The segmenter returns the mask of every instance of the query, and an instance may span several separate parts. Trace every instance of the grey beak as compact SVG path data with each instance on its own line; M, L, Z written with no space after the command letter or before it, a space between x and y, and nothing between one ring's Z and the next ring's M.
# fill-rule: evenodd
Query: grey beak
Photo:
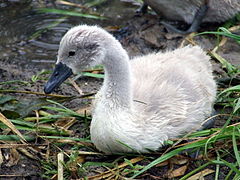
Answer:
M53 73L48 81L45 85L44 88L44 92L47 94L51 93L56 88L69 77L73 74L72 70L70 69L72 68L70 68L64 64L63 65L60 61L60 63L56 64L55 68L53 72Z

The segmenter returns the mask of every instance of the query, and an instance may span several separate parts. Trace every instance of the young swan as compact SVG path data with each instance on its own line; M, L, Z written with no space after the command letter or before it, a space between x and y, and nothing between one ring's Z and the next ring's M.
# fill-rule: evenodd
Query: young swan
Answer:
M240 12L240 1L238 0L169 0L144 0L144 2L157 12L159 14L170 20L175 20L184 21L190 25L193 21L195 15L200 8L200 7L206 3L208 7L208 9L205 16L203 20L203 22L223 22L233 17L238 13Z
M205 119L211 115L212 108L216 93L216 85L212 75L212 70L209 58L199 46L192 47L188 46L171 52L161 53L155 53L135 58L130 61L126 52L118 41L111 35L101 28L94 26L81 25L71 29L65 34L60 43L56 67L51 77L45 86L44 92L49 93L62 82L73 73L78 73L85 69L101 64L104 66L105 74L105 78L102 86L96 97L90 130L92 141L99 150L109 154L113 153L130 152L149 152L149 150L156 150L162 146L165 140L171 138L175 138L200 128Z

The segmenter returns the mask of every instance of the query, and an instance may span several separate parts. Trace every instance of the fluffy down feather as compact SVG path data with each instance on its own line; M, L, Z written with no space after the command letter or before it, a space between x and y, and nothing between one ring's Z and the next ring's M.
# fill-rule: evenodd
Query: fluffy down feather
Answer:
M90 130L92 141L99 150L109 154L113 153L130 152L149 152L149 150L156 150L162 146L165 140L178 137L200 128L205 119L211 115L212 108L216 93L216 85L212 75L212 70L209 58L201 48L188 46L174 51L162 53L155 53L135 58L130 61L126 52L115 38L103 29L95 26L80 25L69 30L62 39L59 48L57 64L64 64L71 69L73 73L80 72L85 69L100 64L104 65L105 72L105 76L103 84L95 99ZM56 73L52 81L57 77L61 73ZM69 55L70 50L74 55ZM50 82L51 85L55 83Z

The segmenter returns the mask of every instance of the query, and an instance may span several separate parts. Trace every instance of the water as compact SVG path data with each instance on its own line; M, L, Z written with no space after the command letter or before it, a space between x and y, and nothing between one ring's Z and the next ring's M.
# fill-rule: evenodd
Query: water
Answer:
M65 17L61 15L38 13L38 8L44 7L53 8L56 6L62 9L68 9L70 10L76 8L70 6L55 4L53 0L48 2L33 0L9 0L7 1L0 1L0 61L8 61L22 65L20 66L29 65L36 66L40 68L49 68L55 61L59 42L66 31L70 28L76 25L85 23L86 24L97 24L104 27L109 26L117 26L121 25L134 15L135 10L139 7L130 2L125 2L117 0L109 0L99 6L90 9L91 12L100 14L108 18L107 20L98 20L76 17ZM73 0L70 2L83 4L90 1L89 0L81 1ZM48 29L38 34L40 36L33 38L32 36L38 32L46 28ZM58 25L51 26L56 23ZM53 26L50 28L46 27Z

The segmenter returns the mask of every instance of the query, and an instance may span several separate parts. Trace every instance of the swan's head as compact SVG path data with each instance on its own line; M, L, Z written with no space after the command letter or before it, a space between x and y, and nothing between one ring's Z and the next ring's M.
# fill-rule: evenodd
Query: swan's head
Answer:
M73 28L68 31L63 37L60 43L57 59L56 66L52 75L47 83L44 88L44 93L50 93L71 75L80 72L85 69L95 66L99 64L103 64L107 52L106 52L109 46L109 41L114 42L116 41L111 35L101 28L94 26L81 25Z

